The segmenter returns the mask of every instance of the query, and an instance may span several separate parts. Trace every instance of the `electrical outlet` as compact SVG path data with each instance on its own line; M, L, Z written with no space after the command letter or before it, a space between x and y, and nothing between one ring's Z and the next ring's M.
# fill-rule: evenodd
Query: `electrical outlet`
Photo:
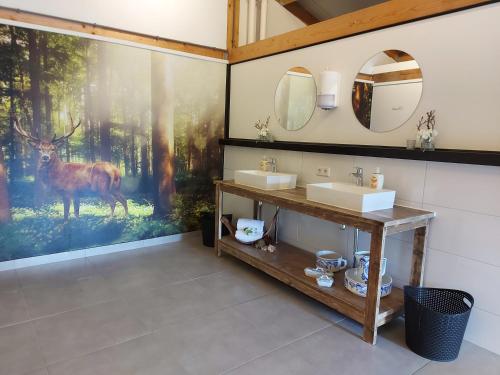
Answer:
M331 169L328 167L318 167L316 173L317 176L328 177L332 176L331 175Z

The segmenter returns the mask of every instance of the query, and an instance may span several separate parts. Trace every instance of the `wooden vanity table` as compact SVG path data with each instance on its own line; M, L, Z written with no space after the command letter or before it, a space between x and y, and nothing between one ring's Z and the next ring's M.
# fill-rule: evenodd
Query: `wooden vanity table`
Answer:
M237 184L232 181L216 181L216 236L215 247L217 254L227 253L287 284L356 321L364 325L363 339L372 344L376 344L377 328L393 319L402 313L404 305L403 290L393 287L391 295L380 298L381 275L380 271L386 237L401 232L415 230L413 247L412 266L410 280L410 285L421 285L423 278L423 268L425 256L426 242L430 220L435 217L435 213L396 205L391 209L362 213L310 201L306 199L306 189L298 187L294 189L268 191ZM321 288L317 286L315 279L305 276L304 267L314 266L316 261L315 254L282 242L278 244L275 253L265 252L239 242L229 237L221 237L222 196L224 192L247 198L258 202L262 202L325 220L354 227L371 234L370 259L367 299L353 294L344 287L344 271L335 274L335 285L330 288Z

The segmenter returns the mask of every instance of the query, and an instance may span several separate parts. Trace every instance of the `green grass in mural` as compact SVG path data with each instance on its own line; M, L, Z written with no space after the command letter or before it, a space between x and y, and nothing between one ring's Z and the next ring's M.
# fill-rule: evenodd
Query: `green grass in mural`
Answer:
M178 221L173 218L169 221L152 217L153 207L148 201L140 202L128 199L129 216L125 216L122 207L118 205L114 217L109 217L110 207L94 199L83 200L80 209L80 218L74 218L72 210L70 220L65 222L63 218L63 203L54 203L35 210L28 208L12 208L13 218L12 222L0 227L0 261L73 250L96 246L146 239L178 233L193 229Z

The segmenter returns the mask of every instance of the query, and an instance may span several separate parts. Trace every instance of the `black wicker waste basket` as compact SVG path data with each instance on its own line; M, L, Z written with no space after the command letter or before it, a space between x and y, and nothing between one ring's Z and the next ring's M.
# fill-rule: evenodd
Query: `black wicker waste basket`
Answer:
M417 354L428 359L436 361L451 361L457 358L463 339L465 331L474 300L470 294L459 290L432 288L404 286L405 318L406 342L409 348Z

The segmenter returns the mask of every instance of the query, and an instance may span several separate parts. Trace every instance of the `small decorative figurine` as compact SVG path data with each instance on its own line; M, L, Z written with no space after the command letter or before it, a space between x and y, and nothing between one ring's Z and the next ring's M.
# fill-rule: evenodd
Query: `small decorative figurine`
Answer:
M269 128L269 126L270 116L268 116L265 123L260 120L257 121L254 126L258 131L258 139L261 141L273 142L273 137Z
M434 150L434 144L433 139L439 134L435 128L435 110L432 110L426 113L426 117L424 120L424 116L422 116L417 127L417 137L420 142L420 147L422 151L426 151L426 150L430 151Z

